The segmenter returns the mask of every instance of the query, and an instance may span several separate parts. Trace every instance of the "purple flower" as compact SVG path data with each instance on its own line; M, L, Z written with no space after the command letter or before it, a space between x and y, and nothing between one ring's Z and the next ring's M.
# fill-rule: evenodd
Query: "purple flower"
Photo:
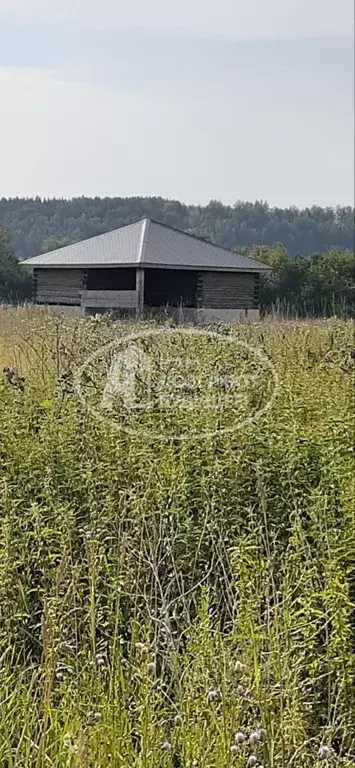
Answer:
M215 701L218 697L218 692L214 689L209 689L207 697L209 702L211 702Z
M170 751L172 747L171 748L171 744L167 741L165 741L162 746L162 749L166 751Z
M182 725L183 721L183 720L180 714L177 714L174 719L174 725L177 726L177 727Z
M249 739L251 743L251 744L255 744L261 740L261 729L256 729L255 731L251 733Z
M318 754L319 759L322 760L326 760L330 757L331 751L329 747L325 745L324 745L320 747Z
M156 665L154 661L153 661L149 663L147 667L148 672L151 677L155 677L156 675Z

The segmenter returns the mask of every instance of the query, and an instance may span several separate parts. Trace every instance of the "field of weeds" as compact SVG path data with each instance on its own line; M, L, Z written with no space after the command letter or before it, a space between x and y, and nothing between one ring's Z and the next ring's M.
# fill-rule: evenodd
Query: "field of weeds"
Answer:
M264 321L253 325L219 326L199 332L148 323L118 323L108 317L76 319L30 308L0 308L0 612L0 768L253 768L311 768L324 765L351 768L355 763L355 554L353 377L355 365L353 324L345 321Z

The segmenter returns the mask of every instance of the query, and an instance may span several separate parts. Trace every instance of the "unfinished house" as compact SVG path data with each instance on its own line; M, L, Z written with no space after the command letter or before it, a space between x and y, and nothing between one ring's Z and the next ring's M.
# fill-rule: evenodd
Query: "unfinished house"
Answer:
M141 315L162 313L175 314L183 320L205 321L220 320L227 321L244 318L255 319L259 317L259 292L260 274L269 269L266 265L196 237L151 220L145 219L138 222L98 236L22 261L24 267L33 269L34 299L37 304L59 307L66 311L84 314L113 310L122 313Z

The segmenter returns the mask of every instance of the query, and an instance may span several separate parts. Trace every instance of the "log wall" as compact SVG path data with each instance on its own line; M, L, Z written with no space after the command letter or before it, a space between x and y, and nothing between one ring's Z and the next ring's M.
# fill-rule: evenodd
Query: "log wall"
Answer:
M34 294L36 302L42 304L80 305L81 301L80 296L81 291L86 287L86 274L84 270L75 268L69 269L62 268L60 269L38 269L34 270Z
M226 309L257 309L259 305L259 289L260 277L258 273L236 273L211 271L201 272L173 270L147 269L145 273L145 304L149 306L160 306L168 304L177 306L181 303L188 307ZM34 296L37 303L68 306L80 306L82 293L87 287L87 272L82 269L68 268L53 269L39 268L34 271ZM122 298L122 306L136 306L136 300L132 300L133 291L122 292L122 297L114 296L114 290L111 296L99 296L95 298L115 299ZM93 295L91 291L86 297L91 299ZM106 300L103 306L108 306Z
M124 290L120 291L110 290L106 291L102 290L86 290L81 292L81 305L83 309L96 308L102 309L127 308L138 308L138 292L135 290Z
M210 271L200 273L198 285L198 303L200 307L210 308L237 309L252 309L258 307L258 297L259 275L256 273L242 273L219 272Z

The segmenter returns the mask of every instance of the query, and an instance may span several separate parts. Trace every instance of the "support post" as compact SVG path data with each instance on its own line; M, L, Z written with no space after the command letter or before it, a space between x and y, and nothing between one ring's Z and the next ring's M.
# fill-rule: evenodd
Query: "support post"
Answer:
M138 301L136 315L137 317L141 317L143 315L144 303L144 292L145 276L145 272L143 268L137 266L136 273L136 290L138 294Z

